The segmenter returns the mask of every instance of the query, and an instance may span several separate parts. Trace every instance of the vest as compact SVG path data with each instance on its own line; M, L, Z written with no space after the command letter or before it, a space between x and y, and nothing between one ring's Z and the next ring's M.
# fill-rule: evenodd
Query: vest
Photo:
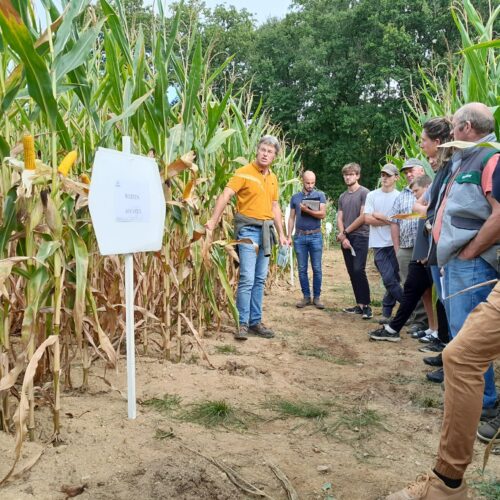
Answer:
M498 153L497 149L486 147L473 147L457 151L452 158L453 164L458 166L453 171L458 172L449 191L443 216L442 227L437 248L437 258L439 266L443 266L460 252L476 235L491 214L491 207L482 190L481 183L481 178L484 167L493 154ZM498 269L496 253L500 245L499 241L483 252L480 256L494 268ZM495 139L489 136L484 139L484 143ZM451 174L445 182L446 187L450 181Z

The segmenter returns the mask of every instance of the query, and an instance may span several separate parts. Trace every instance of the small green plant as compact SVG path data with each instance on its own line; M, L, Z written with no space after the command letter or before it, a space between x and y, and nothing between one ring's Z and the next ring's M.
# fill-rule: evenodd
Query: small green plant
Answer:
M228 344L223 344L225 345L221 345L215 346L215 349L218 354L239 354L239 352L235 346Z
M211 401L210 400L193 404L181 414L179 418L184 421L195 423L209 427L213 427L220 426L238 428L246 428L246 423L240 416L238 410L225 400L219 400Z
M500 481L495 479L484 482L475 481L470 483L471 487L477 491L485 500L495 500L500 498Z
M440 408L442 404L440 400L432 395L415 393L411 395L410 399L412 403L419 407L424 408Z
M292 416L295 417L313 419L321 419L328 416L328 410L310 402L300 401L296 402L279 398L267 401L263 406L277 412L286 417Z
M299 355L304 356L312 357L329 362L336 364L343 365L351 364L352 362L349 360L331 355L326 349L319 347L303 347L298 353Z
M383 422L383 417L375 410L364 408L356 408L354 409L344 410L334 423L329 425L325 425L322 430L326 435L333 436L337 436L337 431L343 428L358 434L358 438L367 438L373 428L377 427L385 429Z
M169 413L178 408L181 401L181 397L177 395L172 395L166 394L161 398L152 398L143 402L143 406L149 406L160 412L165 413Z
M158 428L155 433L155 439L162 440L175 438L175 435L173 431L171 427L170 430L166 431L162 429Z

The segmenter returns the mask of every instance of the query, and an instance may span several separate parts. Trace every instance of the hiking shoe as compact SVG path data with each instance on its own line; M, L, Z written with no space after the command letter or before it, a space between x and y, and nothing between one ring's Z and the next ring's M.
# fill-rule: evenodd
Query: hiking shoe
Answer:
M391 333L384 328L386 327L382 327L369 333L370 340L380 341L384 341L397 342L401 340L399 333Z
M254 325L250 325L248 329L248 334L264 338L272 338L275 336L274 332L270 329L264 326L263 323L258 323Z
M435 340L428 344L418 349L421 352L433 352L438 353L442 352L446 345L436 338Z
M313 305L318 309L324 309L325 307L323 303L322 304L319 297L314 297L313 301Z
M362 319L369 319L373 318L373 315L371 307L368 305L367 305L362 308Z
M392 317L381 316L383 317L378 320L378 324L383 325L391 323Z
M442 355L440 352L437 356L423 358L423 362L429 366L436 367L441 367L443 366Z
M500 428L500 415L497 415L496 417L489 421L480 425L477 432L477 436L481 441L485 442L489 442L494 439L495 444L496 443L500 442L500 435L497 434Z
M403 489L386 497L386 500L467 500L467 486L464 479L458 488L450 488L433 472L418 476L415 482Z
M498 408L498 401L495 406L491 408L483 408L481 414L480 421L484 422L488 422L497 417L499 413Z
M432 372L427 373L426 376L427 380L431 382L438 383L442 383L444 380L444 370L443 368L439 368L439 369Z
M356 306L348 308L344 308L342 311L349 314L360 314L360 316L363 312L361 308L357 305Z
M248 325L244 324L240 324L237 331L234 334L234 339L237 340L247 340L248 338Z
M312 303L310 297L303 297L296 305L297 308L303 308L311 304Z

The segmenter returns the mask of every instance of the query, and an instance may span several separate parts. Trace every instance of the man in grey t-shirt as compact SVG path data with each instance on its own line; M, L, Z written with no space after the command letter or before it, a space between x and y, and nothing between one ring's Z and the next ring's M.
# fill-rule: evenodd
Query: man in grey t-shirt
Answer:
M342 173L347 189L339 198L337 217L338 234L337 239L341 244L345 263L351 282L357 305L343 309L344 312L362 315L363 319L369 319L373 316L370 305L370 289L365 269L368 250L369 226L364 223L364 205L369 190L359 184L361 169L360 165L356 163L349 163L343 167Z

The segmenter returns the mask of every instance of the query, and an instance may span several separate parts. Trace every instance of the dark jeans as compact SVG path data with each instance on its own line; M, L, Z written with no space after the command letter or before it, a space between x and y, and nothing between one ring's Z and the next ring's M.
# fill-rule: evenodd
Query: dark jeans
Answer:
M320 232L308 235L296 235L294 238L294 246L297 258L299 279L302 291L304 297L309 298L311 297L308 275L308 261L310 255L311 261L311 265L313 272L313 293L315 298L320 296L321 292L322 276L322 257L323 241L322 234Z
M386 292L383 299L382 306L382 314L387 317L391 316L393 308L397 302L401 303L403 295L403 290L400 284L399 267L394 249L391 245L390 247L374 248L374 263L381 276Z
M401 330L415 309L425 291L433 285L433 279L429 268L420 263L415 261L410 261L408 268L408 273L407 278L404 284L403 297L394 319L390 322L389 326L397 332ZM438 324L438 334L440 339L443 343L447 343L449 339L448 326L444 307L438 297L436 305Z
M350 243L357 256L352 255L350 250L342 249L345 264L349 275L355 298L357 304L370 305L370 291L369 284L366 273L366 263L368 251L368 236L362 236L351 233L348 237Z

